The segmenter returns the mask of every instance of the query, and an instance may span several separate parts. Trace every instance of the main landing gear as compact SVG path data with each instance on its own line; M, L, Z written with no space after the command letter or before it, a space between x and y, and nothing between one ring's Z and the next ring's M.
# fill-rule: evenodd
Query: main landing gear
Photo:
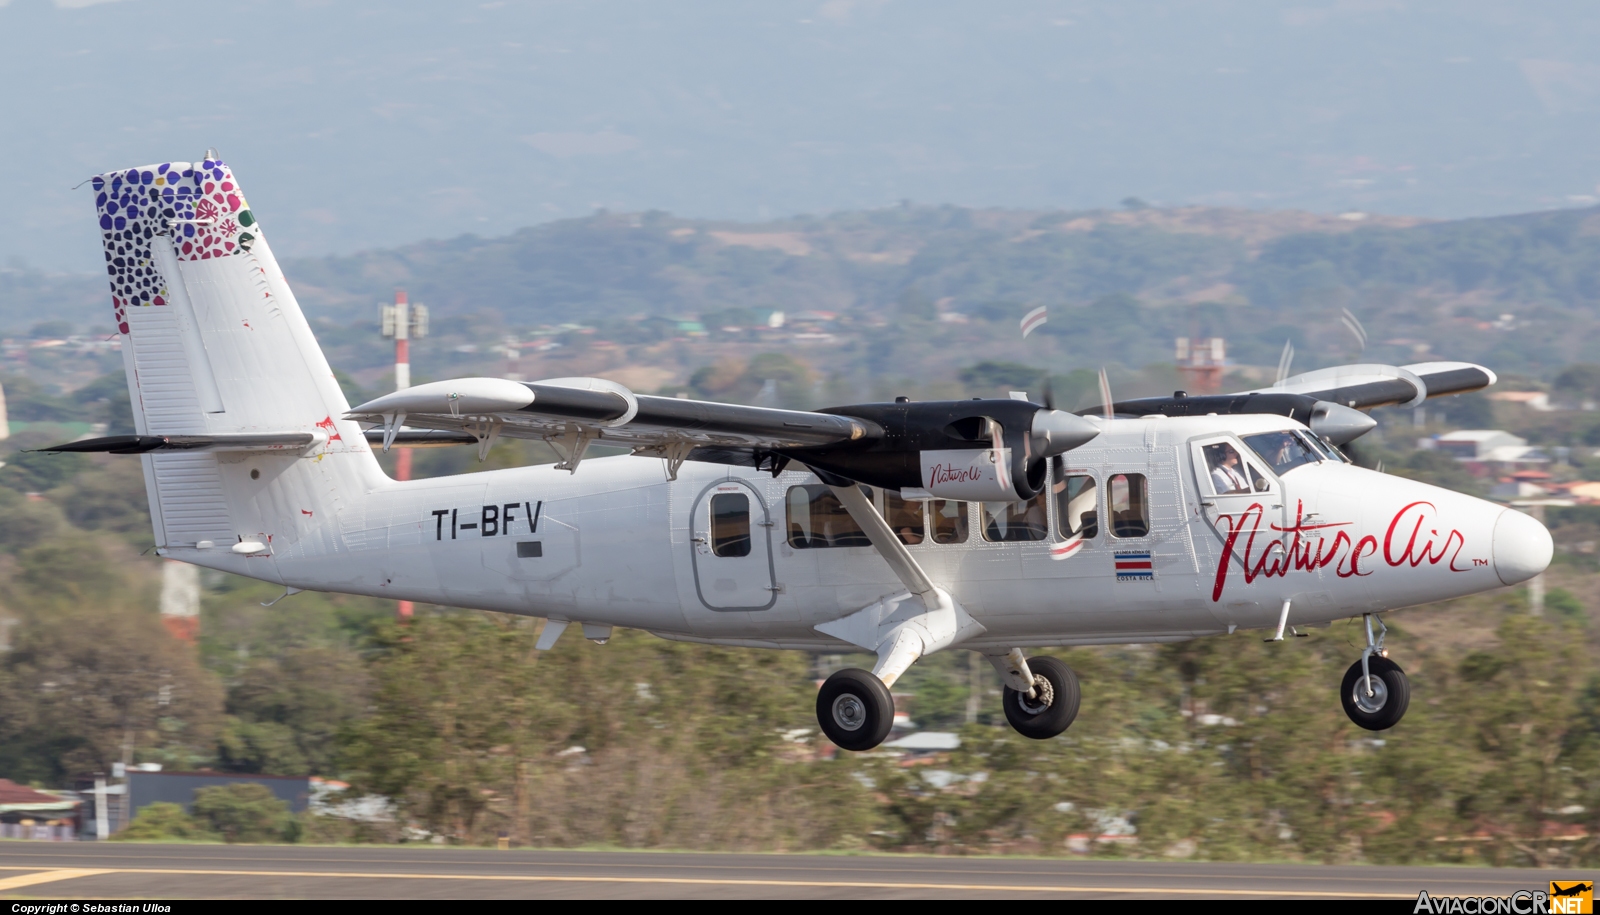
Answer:
M1008 722L1020 735L1041 741L1057 736L1068 728L1078 712L1081 695L1076 675L1062 662L1052 657L1037 657L1026 661L1026 669L1032 674L1033 694L1015 689L1009 684L1003 688L1003 707Z
M1005 681L1002 702L1007 720L1020 735L1040 741L1054 737L1066 730L1077 716L1081 695L1076 675L1062 662L1052 657L1024 658L1019 648L1005 654L986 655ZM839 747L855 752L877 748L888 735L894 720L894 701L882 679L867 670L849 668L836 671L821 685L816 702L817 719L825 736Z
M893 724L894 708L892 696L882 680L869 671L851 668L837 670L824 682L818 693L816 707L818 722L825 736L838 746L846 750L861 751L873 749L887 737Z
M1409 682L1403 670L1387 657L1383 642L1388 629L1378 620L1379 632L1375 639L1372 624L1373 614L1363 614L1367 643L1360 659L1347 670L1340 689L1341 702L1346 713L1353 722L1364 729L1375 731L1391 728L1401 720L1409 705Z

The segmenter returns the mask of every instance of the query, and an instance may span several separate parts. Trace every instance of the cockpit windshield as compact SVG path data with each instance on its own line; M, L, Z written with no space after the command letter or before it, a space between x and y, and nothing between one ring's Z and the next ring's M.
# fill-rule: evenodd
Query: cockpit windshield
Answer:
M1293 431L1280 431L1242 437L1244 442L1272 467L1279 476L1306 464L1318 463L1323 457Z
M1304 432L1296 432L1299 436L1311 445L1325 459L1341 463L1349 463L1349 461L1338 448L1325 439L1319 438L1313 434L1308 434Z

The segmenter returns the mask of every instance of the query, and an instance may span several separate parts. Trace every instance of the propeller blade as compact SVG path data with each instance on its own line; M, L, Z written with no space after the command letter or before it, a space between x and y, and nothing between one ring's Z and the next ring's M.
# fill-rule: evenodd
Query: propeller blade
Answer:
M1367 342L1367 334L1364 328L1354 314L1347 308L1342 308L1341 321L1356 339L1360 352L1364 352Z
M1113 402L1107 374L1103 366L1099 372L1099 386L1104 416L1108 420L1113 419Z
M1295 351L1291 341L1286 339L1284 347L1280 356L1275 383L1280 384L1290 376L1290 370L1294 359Z
M1047 409L1054 411L1056 407L1053 389L1053 383L1051 374L1047 371L1045 375L1043 395L1043 402Z

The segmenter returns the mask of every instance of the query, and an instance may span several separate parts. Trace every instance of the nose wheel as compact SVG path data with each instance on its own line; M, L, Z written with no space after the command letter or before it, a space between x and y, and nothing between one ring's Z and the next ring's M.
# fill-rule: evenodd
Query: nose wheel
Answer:
M1078 712L1081 695L1076 675L1062 662L1052 657L1028 658L1027 669L1033 674L1034 684L1033 697L1006 685L1003 691L1003 707L1008 722L1020 734L1031 739L1044 740L1058 735L1069 727Z
M823 684L817 696L816 711L819 724L825 736L842 749L854 751L870 750L882 743L892 728L894 713L893 699L883 681L867 670L846 668L835 672Z
M1379 620L1380 634L1374 639L1372 615L1363 615L1368 643L1361 658L1347 670L1341 686L1340 699L1347 716L1360 727L1374 731L1384 730L1395 726L1405 714L1409 703L1409 680L1401 668L1385 656L1383 641L1386 629Z

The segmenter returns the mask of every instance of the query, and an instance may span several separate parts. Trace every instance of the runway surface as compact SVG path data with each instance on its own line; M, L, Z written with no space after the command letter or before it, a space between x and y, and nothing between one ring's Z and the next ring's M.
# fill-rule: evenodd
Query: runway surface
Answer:
M1507 895L1522 889L1547 889L1550 878L1593 876L1534 870L1143 862L965 857L857 856L493 850L422 847L221 846L0 841L0 896L44 899L305 898L842 898L1140 898L1415 899L1419 889L1437 895Z

